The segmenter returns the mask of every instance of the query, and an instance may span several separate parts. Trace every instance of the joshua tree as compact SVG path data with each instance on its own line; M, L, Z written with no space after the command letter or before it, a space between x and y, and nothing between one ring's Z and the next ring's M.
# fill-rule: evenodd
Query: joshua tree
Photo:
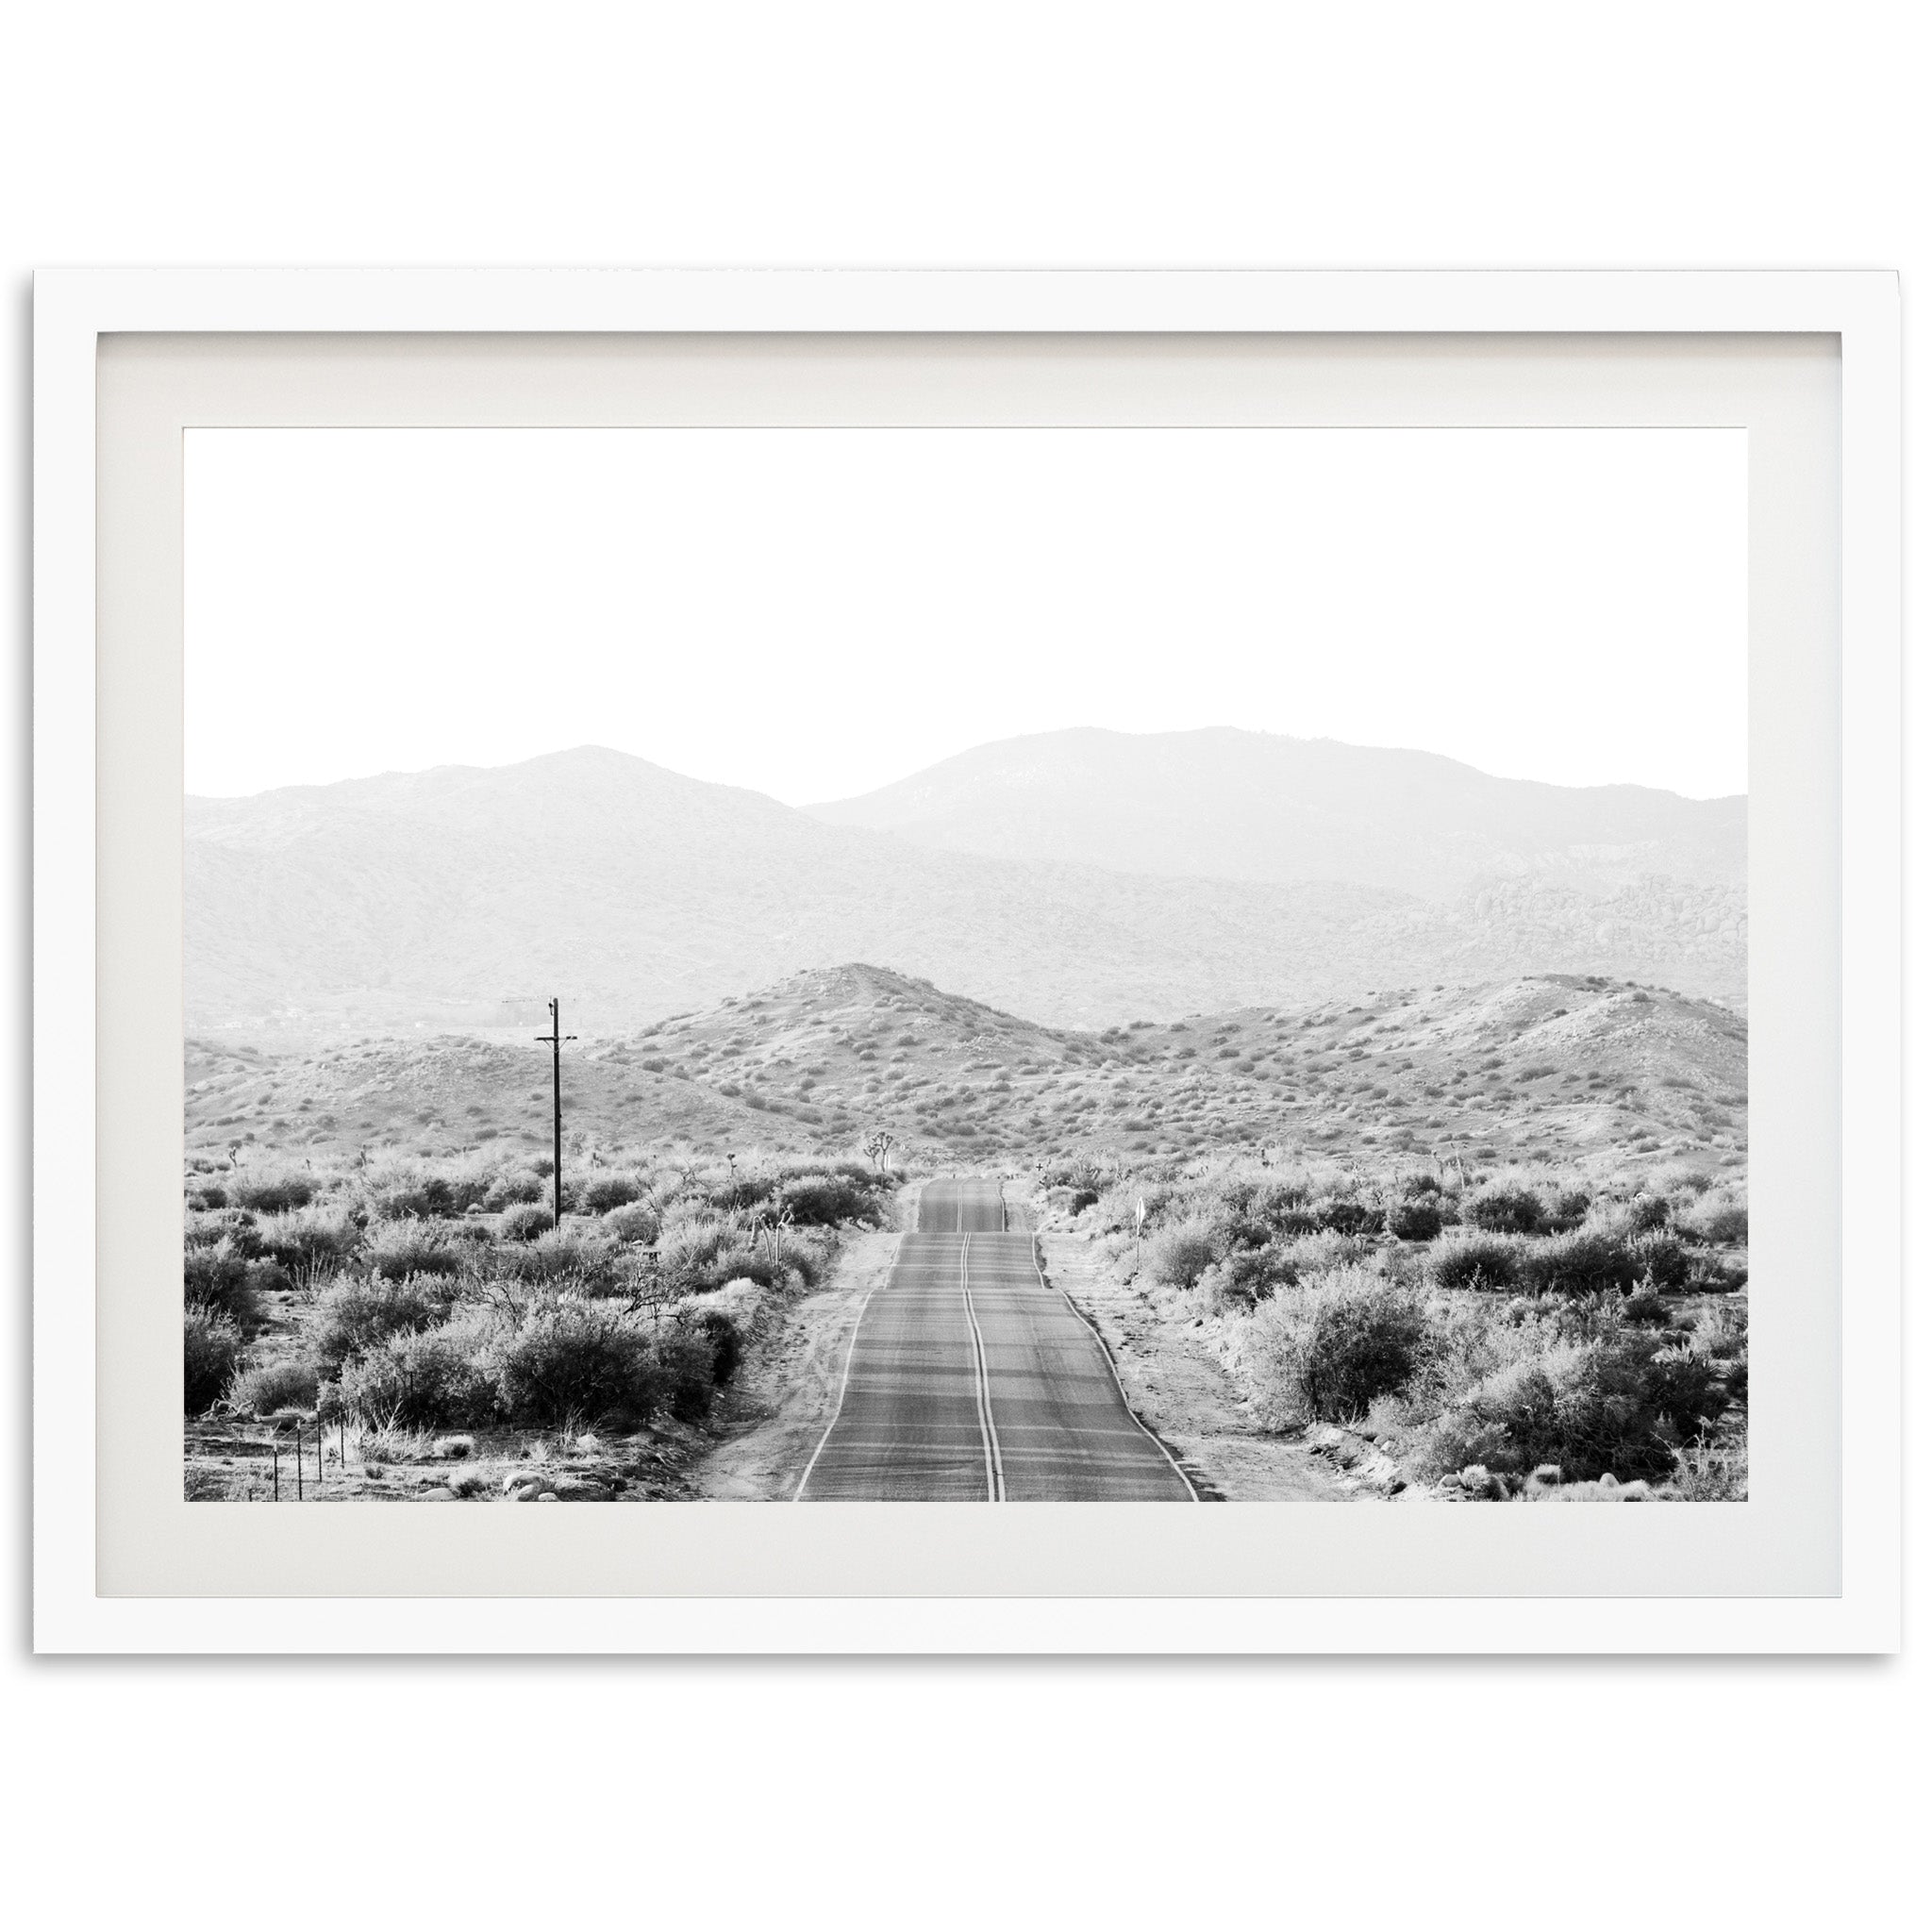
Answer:
M876 1168L882 1171L887 1154L895 1141L895 1138L891 1132L881 1128L874 1128L867 1134L861 1144L863 1152L870 1158Z

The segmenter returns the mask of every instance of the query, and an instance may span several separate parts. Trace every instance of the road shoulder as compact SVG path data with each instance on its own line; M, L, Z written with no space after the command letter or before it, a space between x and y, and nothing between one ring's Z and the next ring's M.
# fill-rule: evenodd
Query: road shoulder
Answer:
M769 1331L758 1339L741 1368L727 1411L719 1417L724 1438L688 1470L689 1478L699 1497L711 1500L790 1501L821 1437L836 1412L847 1347L865 1299L889 1275L897 1255L899 1235L891 1229L852 1233L844 1241L828 1279L821 1288L790 1303Z
M1348 1501L1360 1491L1301 1441L1258 1430L1221 1366L1191 1343L1185 1331L1160 1318L1147 1298L1108 1272L1097 1244L1085 1235L1060 1232L1039 1235L1046 1276L1095 1324L1109 1349L1131 1407L1180 1460L1204 1500Z

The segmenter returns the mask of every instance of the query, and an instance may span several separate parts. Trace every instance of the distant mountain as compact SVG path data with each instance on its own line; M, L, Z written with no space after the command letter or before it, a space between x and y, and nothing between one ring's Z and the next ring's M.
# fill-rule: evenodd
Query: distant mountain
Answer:
M872 958L1046 1024L1090 1026L1408 984L1555 971L1609 973L1735 1001L1742 997L1742 895L1727 887L1638 874L1607 893L1578 891L1557 870L1524 871L1443 904L1375 881L1329 876L1291 883L1124 872L1092 862L937 850L885 830L829 824L753 791L697 781L613 751L587 748L496 769L452 767L227 800L188 799L186 810L187 1008L191 1033L245 1030L321 1034L446 1024L529 1030L537 998L561 994L572 1027L609 1033L812 968Z
M806 808L823 823L891 832L923 846L1023 862L1079 863L1124 872L1260 883L1343 882L1448 901L1478 879L1525 875L1601 899L1653 876L1742 891L1745 861L1745 798L1693 800L1632 785L1574 788L1494 777L1441 756L1224 728L1141 735L1077 728L985 744L862 797Z
M1255 1144L1350 1155L1624 1158L1657 1152L1741 1165L1745 1141L1746 1026L1712 1003L1597 977L1538 976L1476 987L1392 990L1353 1004L1243 1008L1176 1023L1087 1031L1044 1026L908 976L862 964L815 970L618 1040L583 1041L565 1050L566 1123L579 1150L687 1144L710 1151L852 1152L868 1128L890 1129L901 1155L986 1169L1026 1165L1055 1154L1175 1154ZM243 1139L259 1153L389 1145L444 1155L465 1147L534 1155L550 1146L550 1055L540 1047L447 1036L280 1055L199 1044L190 1052L187 1127L191 1150L212 1153Z

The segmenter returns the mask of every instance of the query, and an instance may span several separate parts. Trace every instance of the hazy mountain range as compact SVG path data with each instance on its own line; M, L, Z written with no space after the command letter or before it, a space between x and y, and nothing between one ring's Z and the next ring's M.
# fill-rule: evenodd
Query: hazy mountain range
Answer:
M867 795L806 808L824 823L891 832L921 845L1031 864L1073 862L1124 872L1274 884L1323 881L1384 888L1441 902L1485 876L1534 876L1602 897L1652 874L1700 885L1742 887L1746 801L1741 795L1700 802L1640 786L1573 788L1496 777L1440 755L1221 728L1146 736L1081 728L984 744Z
M1744 986L1744 804L1624 787L1569 789L1491 777L1436 756L1221 730L1145 736L1072 730L987 745L862 798L802 810L592 746L496 769L453 767L185 805L189 1030L270 1026L306 1031L524 1021L505 1000L560 993L573 1027L615 1031L749 990L803 969L868 958L1046 1024L1085 1026L1536 972L1607 973L1739 1004Z

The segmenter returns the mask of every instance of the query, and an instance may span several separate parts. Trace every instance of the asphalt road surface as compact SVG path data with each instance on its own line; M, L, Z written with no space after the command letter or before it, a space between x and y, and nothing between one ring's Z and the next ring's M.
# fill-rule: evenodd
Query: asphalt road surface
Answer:
M1191 1485L1162 1445L1134 1419L1098 1336L1061 1292L1043 1282L1031 1234L1009 1232L999 1183L991 1180L930 1181L922 1193L917 1231L903 1236L892 1272L864 1303L852 1338L837 1410L801 1481L796 1500L1198 1501Z

